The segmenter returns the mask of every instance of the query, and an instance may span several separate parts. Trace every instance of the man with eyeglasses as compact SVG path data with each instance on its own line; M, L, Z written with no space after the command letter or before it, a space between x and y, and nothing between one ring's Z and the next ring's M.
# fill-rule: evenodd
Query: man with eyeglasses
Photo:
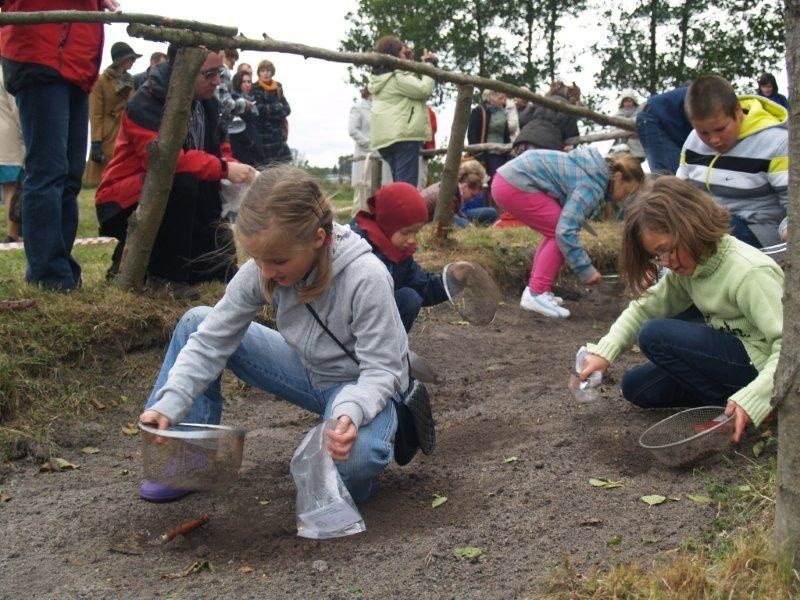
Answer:
M227 179L234 183L248 183L256 176L255 169L234 160L224 127L220 124L220 105L215 96L222 68L222 56L209 51L196 79L187 135L179 157L165 213L154 246L147 272L149 287L167 286L174 296L189 299L199 297L193 284L213 280L227 282L236 272L235 249L228 229L220 226L221 216L220 180ZM147 145L157 138L177 48L169 47L169 61L155 66L146 82L136 93L128 104L114 153L96 193L95 201L101 234L115 237L119 240L107 276L112 279L119 270L129 217L138 204L148 160Z

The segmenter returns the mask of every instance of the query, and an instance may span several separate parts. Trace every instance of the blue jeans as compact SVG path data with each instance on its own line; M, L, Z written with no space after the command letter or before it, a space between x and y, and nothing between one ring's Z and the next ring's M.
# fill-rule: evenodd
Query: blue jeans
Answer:
M644 408L690 407L709 405L724 406L731 395L751 382L758 374L756 368L752 365L742 342L732 334L714 329L703 323L686 321L675 318L657 318L646 321L639 332L638 345L649 361L630 370L623 376L621 384L623 396L632 403Z
M763 246L744 220L737 215L731 214L731 235L734 237L747 244L760 249Z
M663 129L659 120L643 110L636 115L636 130L637 136L645 151L646 159L651 172L656 173L674 175L678 169L683 142L677 144Z
M405 182L417 187L419 183L419 154L422 144L420 141L400 141L379 150L381 157L389 164L394 182Z
M16 96L25 148L25 175L22 199L22 228L28 265L26 275L27 281L47 288L68 290L78 287L81 281L81 268L71 254L78 227L78 206L77 199L85 166L88 130L88 94L76 86L66 82L51 82L29 85L20 90Z
M256 323L251 323L239 347L228 359L227 368L248 385L274 394L300 407L330 419L333 400L344 386L354 382L343 383L323 390L314 387L299 357L278 332ZM345 485L356 503L371 497L374 478L384 471L393 457L393 440L397 425L396 411L391 401L371 422L359 426L357 438L347 461L335 463ZM169 372L189 337L212 309L205 306L191 308L181 319L175 329L159 374L145 408L149 408L156 402L156 392L166 384ZM223 401L220 388L220 380L218 376L194 403L184 422L216 424L220 423Z
M470 221L482 225L491 225L497 220L498 216L497 210L492 207L477 207L479 208L465 209L462 211Z
M395 290L394 294L396 303L402 322L407 333L409 332L423 304L423 300L419 293L411 288L406 287Z

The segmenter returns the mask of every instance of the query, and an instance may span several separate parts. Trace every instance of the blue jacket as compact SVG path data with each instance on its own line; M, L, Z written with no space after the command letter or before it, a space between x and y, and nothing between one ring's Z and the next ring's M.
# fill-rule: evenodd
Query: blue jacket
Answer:
M685 114L684 103L688 86L682 86L669 91L651 96L642 111L636 116L643 119L645 114L658 120L664 133L679 146L682 146L689 134L693 129Z
M353 219L349 224L351 230L367 240L372 248L372 252L381 260L388 270L394 282L394 290L396 291L402 288L410 288L416 291L422 298L422 306L430 306L442 303L448 300L441 275L425 271L412 256L398 263L393 262L380 251L372 242Z
M776 91L771 95L767 96L761 93L758 89L755 94L766 98L773 101L788 109L788 102L787 97L781 94Z

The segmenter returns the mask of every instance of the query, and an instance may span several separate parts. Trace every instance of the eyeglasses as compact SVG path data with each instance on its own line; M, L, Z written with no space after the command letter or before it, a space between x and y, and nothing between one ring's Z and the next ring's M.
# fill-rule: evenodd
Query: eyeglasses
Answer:
M200 74L206 81L210 81L217 77L220 77L223 71L223 68L215 68L213 69L209 69L205 71L201 71Z
M676 245L666 251L653 255L653 260L659 263L669 262L671 258L677 256L677 245Z

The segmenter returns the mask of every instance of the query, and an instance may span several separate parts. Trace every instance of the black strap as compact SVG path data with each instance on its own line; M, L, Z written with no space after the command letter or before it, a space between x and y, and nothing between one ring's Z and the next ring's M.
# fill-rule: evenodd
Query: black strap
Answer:
M331 338L343 351L351 359L358 365L359 362L353 353L347 349L337 337L332 333L321 319L316 311L309 303L305 303L305 305L316 321Z

